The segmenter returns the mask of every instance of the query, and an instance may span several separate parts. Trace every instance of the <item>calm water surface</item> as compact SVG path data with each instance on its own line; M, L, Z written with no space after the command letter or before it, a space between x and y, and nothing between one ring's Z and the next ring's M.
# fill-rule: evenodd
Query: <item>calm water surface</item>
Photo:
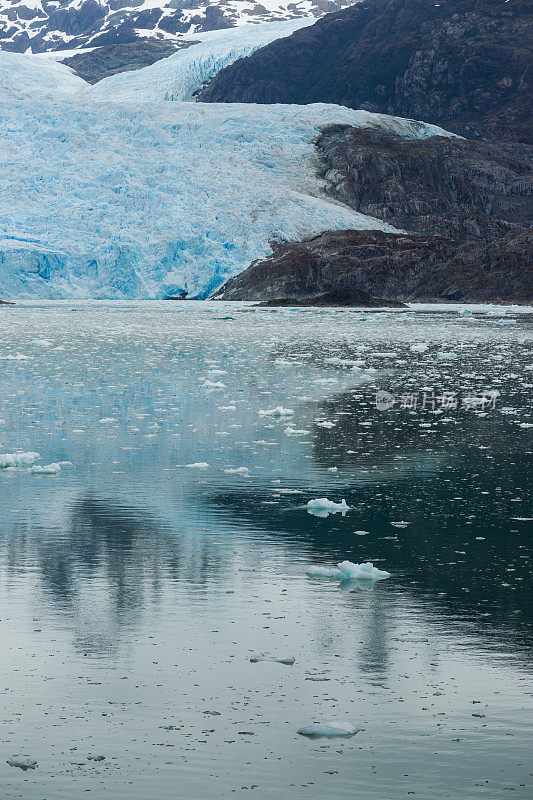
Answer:
M353 311L261 310L233 303L36 303L0 310L0 452L39 451L42 464L70 460L56 477L32 475L27 469L0 470L0 798L5 799L217 800L221 798L368 800L531 797L532 673L531 455L533 364L530 314L525 310L433 308L367 314ZM392 576L371 586L308 579L308 565L333 566L340 560L371 561ZM353 738L309 741L295 733L302 725L327 720L349 721L359 729ZM352 507L345 516L315 517L306 511L307 500L324 496ZM22 771L5 763L11 756L27 756L39 762L36 770ZM294 666L248 660L262 654L296 658ZM396 395L392 409L375 408L378 389ZM281 406L295 413L279 418L259 413ZM471 405L487 391L490 402Z

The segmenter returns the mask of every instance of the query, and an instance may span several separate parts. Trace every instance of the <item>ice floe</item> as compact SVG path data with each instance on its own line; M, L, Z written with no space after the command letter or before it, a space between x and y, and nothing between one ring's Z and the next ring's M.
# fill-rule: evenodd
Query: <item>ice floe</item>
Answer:
M351 723L347 722L328 721L321 723L314 723L298 729L297 734L311 738L320 738L349 737L354 735L359 731Z
M309 577L320 578L324 578L332 580L350 580L377 581L390 577L390 573L386 571L377 569L371 562L366 562L358 564L346 560L337 564L337 568L317 566L309 566L306 571Z
M308 513L315 515L315 516L326 517L331 514L341 513L343 517L350 509L344 498L339 504L326 498L317 498L307 502L306 506Z
M32 467L40 457L39 453L29 451L31 452L24 452L0 454L0 469L23 467Z
M53 463L41 466L39 465L35 465L31 467L31 473L37 475L55 475L59 474L61 470L61 466L57 463Z
M291 656L281 657L276 657L265 655L255 655L250 657L249 661L253 663L262 662L269 662L278 663L286 665L293 665L295 662L295 657Z

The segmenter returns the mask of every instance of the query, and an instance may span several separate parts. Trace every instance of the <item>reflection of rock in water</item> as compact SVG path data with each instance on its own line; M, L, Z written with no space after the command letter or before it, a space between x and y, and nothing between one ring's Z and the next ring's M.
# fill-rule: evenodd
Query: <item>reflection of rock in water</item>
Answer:
M353 510L344 518L318 519L306 513L305 502L318 493L327 494L331 479L329 472L315 479L307 494L300 495L296 502L287 495L272 505L272 493L261 484L212 494L209 504L224 511L230 518L244 520L251 529L264 531L264 540L278 541L283 536L283 546L307 555L310 563L333 563L346 557L354 561L383 559L376 564L392 572L393 582L380 592L399 587L413 596L428 620L442 621L444 613L450 630L464 630L475 644L506 652L509 635L521 653L533 650L532 613L528 532L526 523L513 523L514 504L507 501L515 496L519 486L525 508L529 500L524 476L528 474L527 457L516 441L521 434L512 429L507 417L491 419L489 423L471 415L443 438L424 441L415 421L407 430L394 421L382 444L378 430L372 437L380 452L369 454L369 477L363 482L357 467L339 459L347 448L342 436L354 423L346 419L325 435L323 429L313 430L313 448L318 460L321 452L320 437L334 435L332 449L339 454L336 463L345 468L334 476L342 481L342 493ZM402 481L383 480L379 457L385 458L387 449L403 457L405 445L413 452L441 447L450 451L435 469L404 472ZM493 449L482 449L493 435L497 447L506 447L505 471ZM390 524L395 520L410 520L408 527L398 529ZM355 537L354 531L361 528L371 532L363 538ZM368 650L379 653L380 636ZM379 654L370 664L379 664ZM325 460L320 466L329 466L330 460Z

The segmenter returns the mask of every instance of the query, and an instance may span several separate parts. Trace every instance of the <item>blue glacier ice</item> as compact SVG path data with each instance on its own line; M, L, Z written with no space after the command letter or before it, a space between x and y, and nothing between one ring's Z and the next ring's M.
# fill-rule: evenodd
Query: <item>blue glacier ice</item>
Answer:
M447 133L432 125L324 104L301 106L290 105L202 104L191 100L192 94L215 70L271 39L291 32L297 22L225 30L144 69L111 77L91 87L63 65L43 57L0 52L0 293L3 298L163 298L185 290L195 297L208 297L225 279L242 271L255 259L269 255L271 242L303 239L325 230L345 228L395 230L381 221L354 212L323 195L313 143L321 128L335 122L392 131L411 139Z

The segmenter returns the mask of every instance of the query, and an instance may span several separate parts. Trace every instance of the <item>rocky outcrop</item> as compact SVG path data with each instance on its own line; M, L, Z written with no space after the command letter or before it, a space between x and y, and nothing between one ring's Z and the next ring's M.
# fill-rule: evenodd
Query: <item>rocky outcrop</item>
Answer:
M390 234L377 231L352 231L326 232L308 242L273 244L273 255L227 282L216 296L222 299L241 300L306 297L345 287L398 301L421 300L533 302L533 234L530 228L533 185L531 148L525 145L500 145L439 137L422 140L404 140L397 136L336 125L323 131L317 142L328 193L358 211L383 220L406 233Z
M403 139L398 136L345 126L331 126L323 131L316 144L322 163L321 173L327 183L327 192L359 212L378 218L396 227L418 233L480 238L501 236L514 227L529 227L532 218L533 174L533 149L526 145L486 143L448 137L431 137L423 140Z
M435 4L426 0L364 0L355 6L328 15L312 26L298 31L286 39L276 41L221 71L200 94L200 100L214 102L296 103L327 102L428 121L470 136L531 141L531 91L530 78L531 6L528 0L449 0Z
M62 62L73 69L78 75L89 83L93 84L106 77L126 71L141 69L171 55L178 50L185 48L194 43L193 41L183 41L177 42L143 38L130 43L107 45L66 58Z
M428 300L530 303L533 299L532 260L533 236L529 233L510 235L501 241L479 242L474 246L468 241L462 243L446 237L383 233L379 231L336 231L324 233L309 242L274 244L272 256L249 267L245 272L226 282L213 299L234 300L264 300L282 297L296 299L341 288L350 287L368 294L401 301Z
M389 301L384 299L372 297L370 294L352 286L333 289L325 293L309 297L287 298L283 298L267 300L259 303L260 306L269 308L294 306L305 307L359 307L369 308L392 307L407 307L399 301Z

